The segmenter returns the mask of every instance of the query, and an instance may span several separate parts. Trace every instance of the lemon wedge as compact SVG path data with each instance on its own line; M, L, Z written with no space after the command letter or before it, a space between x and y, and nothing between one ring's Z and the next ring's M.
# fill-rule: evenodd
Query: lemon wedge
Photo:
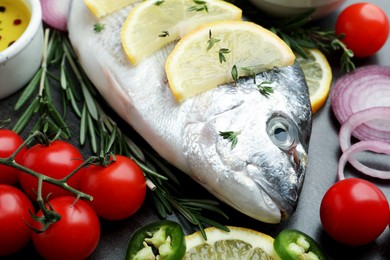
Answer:
M268 70L274 67L282 67L292 65L295 60L295 56L289 46L275 34L268 30L254 23L245 21L223 21L221 22L215 22L204 25L184 36L178 43L168 57L165 68L169 84L172 91L177 100L181 101L187 98L216 87L221 84L231 82L236 79L235 74L239 77L246 75L251 75L247 72L256 73Z
M308 56L308 60L298 55L297 56L297 61L301 67L304 73L309 90L310 100L312 108L312 112L315 113L323 107L327 100L332 82L332 71L327 59L322 52L317 49L307 49L306 51Z
M177 40L200 25L209 22L220 20L240 20L242 17L242 10L235 6L227 2L219 0L146 0L131 10L122 27L121 36L122 45L130 61L134 64L139 63L143 58L148 56L169 43Z
M186 237L186 242L187 248L186 253L183 259L189 260L190 259L243 259L241 260L250 259L280 259L274 249L273 244L274 239L270 236L260 232L245 228L229 226L230 232L223 231L214 227L210 227L205 229L207 237L207 242L199 231L187 236Z
M131 4L141 1L142 0L114 0L116 1L108 0L84 0L85 3L90 10L96 17L100 18L107 15L112 13Z

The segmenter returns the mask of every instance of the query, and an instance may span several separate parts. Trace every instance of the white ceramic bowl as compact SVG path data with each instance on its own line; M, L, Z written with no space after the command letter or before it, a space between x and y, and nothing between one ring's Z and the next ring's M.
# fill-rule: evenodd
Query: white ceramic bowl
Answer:
M40 65L42 59L43 47L44 42L43 37L42 14L40 2L39 0L13 0L16 1L23 1L29 9L31 14L30 22L22 35L10 46L6 49L0 52L0 100L10 95L25 86L37 70Z
M311 18L316 19L322 18L328 15L340 7L347 0L248 0L260 9L267 13L268 13L277 17L288 17L300 14L312 8L316 9Z

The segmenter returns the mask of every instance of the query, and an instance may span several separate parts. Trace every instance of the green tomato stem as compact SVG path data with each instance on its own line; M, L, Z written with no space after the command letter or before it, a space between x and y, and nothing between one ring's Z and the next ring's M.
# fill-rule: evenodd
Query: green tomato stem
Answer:
M77 196L77 198L81 198L86 199L92 201L93 197L76 189L72 187L67 184L67 180L88 164L96 160L96 157L92 157L88 159L63 179L58 180L48 176L44 175L17 163L15 160L15 156L29 143L35 138L38 138L44 136L44 134L38 131L36 131L27 138L23 143L12 155L7 158L0 158L0 164L8 166L24 172L38 179L38 191L37 198L42 200L42 195L41 186L43 182L51 183L68 191ZM42 209L40 204L40 209L45 210L46 209Z

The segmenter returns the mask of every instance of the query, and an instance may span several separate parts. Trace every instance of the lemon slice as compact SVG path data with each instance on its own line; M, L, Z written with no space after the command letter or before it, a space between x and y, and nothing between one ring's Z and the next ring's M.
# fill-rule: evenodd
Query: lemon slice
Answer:
M330 89L332 82L332 71L330 66L326 58L320 50L316 49L307 49L308 59L305 59L298 55L297 56L297 61L301 67L304 73L309 90L310 100L312 108L312 112L316 113L325 103L329 94Z
M99 18L112 13L131 4L141 1L142 0L114 0L116 1L108 0L84 0L84 1L87 6L95 16Z
M221 84L234 81L237 77L233 76L236 70L238 77L248 75L249 71L252 73L256 73L270 69L274 67L282 67L292 65L295 60L295 56L288 45L275 34L252 22L240 21L224 21L222 22L215 22L204 25L193 31L181 39L168 57L165 67L170 87L175 97L180 101L215 87Z
M125 22L122 27L121 36L122 44L129 59L133 64L139 63L143 58L148 56L169 43L177 40L190 31L202 24L213 21L224 20L240 20L242 16L242 11L237 7L224 1L218 0L146 0L131 10Z
M214 227L206 228L205 230L207 237L207 242L199 231L187 236L186 239L187 250L184 259L239 259L243 260L248 259L280 259L274 249L273 244L274 239L269 235L249 229L229 226L230 232L223 231Z

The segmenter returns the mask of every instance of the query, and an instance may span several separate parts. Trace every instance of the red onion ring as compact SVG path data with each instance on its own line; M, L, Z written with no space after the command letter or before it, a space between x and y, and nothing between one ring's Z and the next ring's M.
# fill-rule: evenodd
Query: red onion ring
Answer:
M41 0L41 1L43 20L49 26L62 31L67 31L67 23L70 7L72 0L59 0L61 1L53 0Z
M342 124L353 114L359 111L372 107L390 107L390 67L375 65L370 65L359 68L353 72L345 75L340 78L332 88L331 97L331 102L333 111L338 121ZM371 121L361 125L352 132L352 135L361 140L368 140L373 139L373 136L390 136L390 121L386 124L381 121L375 120L377 121Z
M362 110L351 115L341 126L339 134L339 138L340 146L343 152L351 145L351 136L355 129L364 123L368 124L368 122L375 120L377 121L379 126L379 120L385 125L390 126L390 106L386 107L373 107L366 109ZM369 135L362 140L375 140L390 143L390 131L376 131L372 130Z
M371 151L377 153L381 153L385 154L390 155L390 143L387 143L379 141L375 141L371 140L372 141L361 141L350 146L343 154L340 158L338 165L338 176L339 180L345 179L344 173L344 169L347 162L351 162L353 155L359 152L364 151ZM358 167L354 166L357 170L363 173L372 177L384 179L390 179L390 171L383 171L371 168L359 163Z
M390 123L390 107L373 107L355 113L348 118L341 127L339 134L339 142L341 149L344 153L351 147L351 136L353 131L358 127L364 123L374 120L378 120L387 121ZM390 132L386 135L382 135L383 133L381 131L379 136L377 136L372 133L371 132L370 141L377 141L382 145L390 145ZM348 160L350 164L358 170L362 169L366 167L355 158L353 157L349 157ZM371 174L367 174L371 176Z

